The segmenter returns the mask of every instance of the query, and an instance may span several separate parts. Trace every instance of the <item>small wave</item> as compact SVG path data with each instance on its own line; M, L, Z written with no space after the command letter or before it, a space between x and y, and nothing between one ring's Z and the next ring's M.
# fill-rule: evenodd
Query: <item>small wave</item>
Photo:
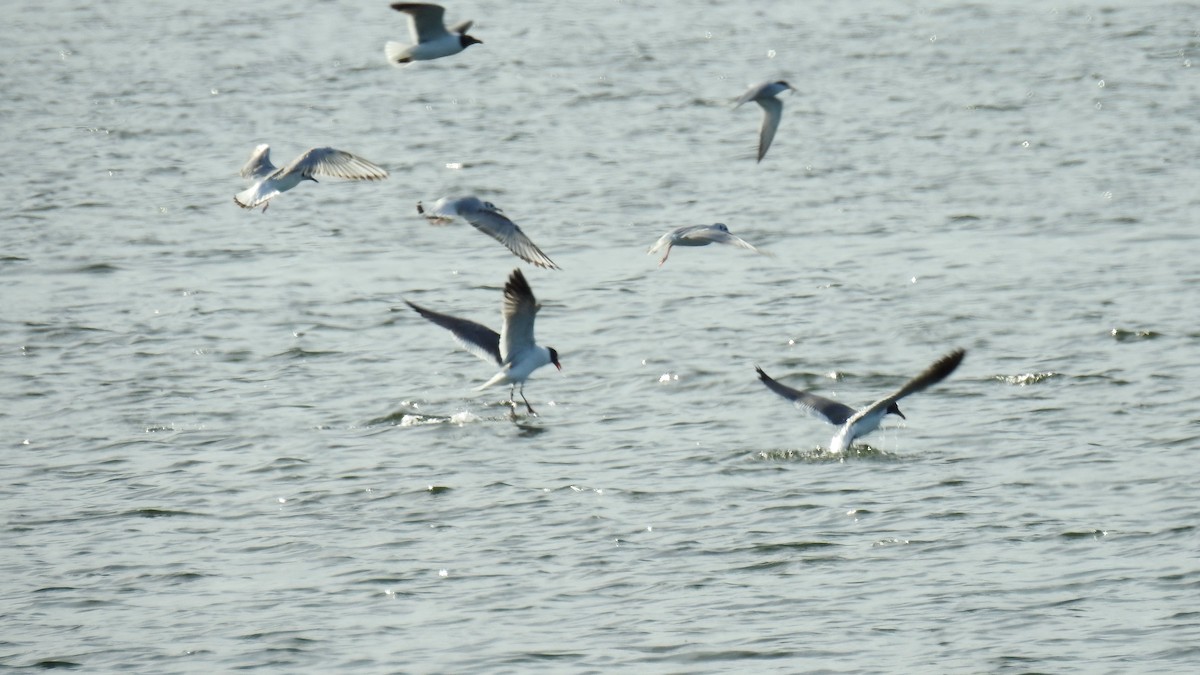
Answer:
M1110 331L1110 336L1119 342L1137 341L1154 339L1159 337L1163 334L1149 330L1130 330L1118 328L1112 328Z
M448 416L417 412L417 406L409 402L403 402L405 408L380 417L369 420L365 425L370 426L388 425L403 427L412 427L448 424L460 426L480 421L485 418L468 411L461 411Z
M339 355L342 352L332 351L309 351L298 347L294 347L274 355L273 358L290 358L299 359L303 358Z
M120 271L121 267L106 263L96 263L82 266L71 270L72 272L90 274L106 274Z
M1041 383L1046 380L1062 376L1055 372L1048 371L1046 372L1040 372L1011 375L998 375L994 378L1010 385L1025 386Z
M897 461L901 459L898 455L866 445L856 445L841 453L835 453L819 446L808 450L785 449L777 450L766 450L755 452L753 458L768 461L797 461L809 463L843 463L848 460L860 459L880 461Z

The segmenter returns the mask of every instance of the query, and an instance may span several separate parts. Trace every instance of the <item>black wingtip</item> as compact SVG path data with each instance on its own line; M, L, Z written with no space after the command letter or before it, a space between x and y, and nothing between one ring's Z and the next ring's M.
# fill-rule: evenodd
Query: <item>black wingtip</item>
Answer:
M524 276L520 268L515 268L508 278L505 288L506 292L510 291L519 294L532 294L531 288Z
M966 349L958 348L943 356L927 368L924 375L933 382L939 381L947 377L957 369L965 357Z
M428 310L407 299L403 299L404 303L419 314L425 317L428 313Z
M945 369L953 372L965 358L966 350L962 348L957 348L940 359L936 364L939 370Z

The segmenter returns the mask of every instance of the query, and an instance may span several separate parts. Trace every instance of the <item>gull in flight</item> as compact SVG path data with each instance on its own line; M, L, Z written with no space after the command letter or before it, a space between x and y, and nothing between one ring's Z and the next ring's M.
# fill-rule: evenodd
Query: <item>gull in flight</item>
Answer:
M727 226L721 222L710 225L698 225L682 226L664 234L659 239L646 253L652 254L665 248L663 256L659 262L660 267L665 263L673 246L703 246L713 243L722 243L736 246L765 255L769 255L729 232Z
M510 275L505 285L502 307L503 324L499 333L479 323L432 311L405 300L408 305L426 319L450 331L462 347L479 357L501 367L494 376L475 390L482 390L496 384L510 383L510 400L515 414L516 405L513 393L520 384L520 394L530 414L537 415L523 394L524 383L533 372L545 365L552 364L561 371L558 353L554 348L538 346L534 337L534 321L540 306L520 269L515 269Z
M389 177L386 170L364 159L347 152L328 147L310 149L281 169L277 169L269 160L269 144L261 144L255 148L239 175L256 181L251 187L235 195L233 201L243 208L252 209L262 205L264 214L271 199L283 192L290 190L306 180L317 182L315 175L335 177L353 180L380 180Z
M965 357L965 349L956 349L937 361L897 390L863 409L856 410L839 402L808 392L793 389L772 379L760 368L756 367L759 378L768 389L791 401L799 408L839 428L830 443L830 451L834 453L845 452L856 439L865 436L878 428L886 414L894 414L906 419L896 404L901 398L923 390L941 381L955 371Z
M776 96L785 91L796 91L785 81L780 80L752 85L736 102L735 108L750 101L756 102L763 108L764 114L759 136L759 142L757 156L757 161L761 162L772 142L780 122L783 104Z
M516 224L504 215L501 209L490 202L483 201L473 196L458 198L440 198L428 208L418 201L417 211L431 222L441 224L448 222L456 216L461 217L477 229L497 240L518 257L533 265L548 269L561 269L533 243Z
M447 29L443 21L444 9L441 5L422 3L393 3L391 9L408 14L409 28L413 44L407 45L397 42L386 42L385 53L389 62L398 67L418 60L430 60L457 54L473 44L482 44L482 41L466 34L473 21L463 21Z

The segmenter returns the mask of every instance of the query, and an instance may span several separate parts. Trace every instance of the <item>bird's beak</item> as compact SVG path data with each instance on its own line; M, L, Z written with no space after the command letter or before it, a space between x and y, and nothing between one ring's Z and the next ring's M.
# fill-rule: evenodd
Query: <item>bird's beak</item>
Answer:
M562 367L560 363L561 362L555 361L554 364L560 373L562 371Z
M899 416L903 419L907 419L905 415L897 408L896 413Z

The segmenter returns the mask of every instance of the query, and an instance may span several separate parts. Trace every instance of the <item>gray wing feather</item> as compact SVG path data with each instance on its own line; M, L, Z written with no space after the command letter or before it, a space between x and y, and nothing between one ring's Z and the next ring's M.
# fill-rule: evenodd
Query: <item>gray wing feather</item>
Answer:
M797 407L830 423L839 426L843 424L857 412L852 408L844 404L807 392L797 390L782 384L769 377L761 368L756 367L756 371L764 385L773 392L793 402Z
M725 243L761 253L761 251L739 237L727 231L709 227L700 229L696 229L686 233L682 238L699 241L707 241L715 243Z
M518 257L536 266L549 269L561 269L531 241L516 224L494 208L489 208L477 199L464 199L458 201L457 212L478 230L497 240Z
M658 251L672 243L676 235L676 231L672 231L662 235L647 251L648 254L652 254Z
M755 99L762 94L764 90L769 83L763 82L751 86L735 101L735 108Z
M871 410L881 407L885 407L907 396L921 391L943 380L955 371L965 357L965 349L956 349L938 360L921 373L911 379L892 394L872 404L867 410Z
M431 41L448 34L444 24L444 7L435 4L417 3L395 3L390 6L395 10L408 14L410 18L410 31L415 43Z
M500 352L500 335L495 331L481 324L468 320L432 311L406 300L407 304L427 320L451 331L456 340L463 348L482 359L498 365L502 363Z
M783 105L781 101L773 97L757 98L757 102L763 109L764 115L761 127L757 157L757 161L761 162L770 146L780 123Z
M520 269L515 269L511 274L505 286L502 308L503 324L500 336L500 358L502 363L508 362L511 356L535 344L534 331L534 322L540 307L528 283Z
M240 172L241 178L254 179L260 179L269 175L276 171L276 167L270 162L269 155L269 144L260 144L254 150L249 159Z
M388 177L388 172L375 164L348 152L329 147L309 149L285 168L286 173L299 172L306 177L317 175L356 180L380 180Z

